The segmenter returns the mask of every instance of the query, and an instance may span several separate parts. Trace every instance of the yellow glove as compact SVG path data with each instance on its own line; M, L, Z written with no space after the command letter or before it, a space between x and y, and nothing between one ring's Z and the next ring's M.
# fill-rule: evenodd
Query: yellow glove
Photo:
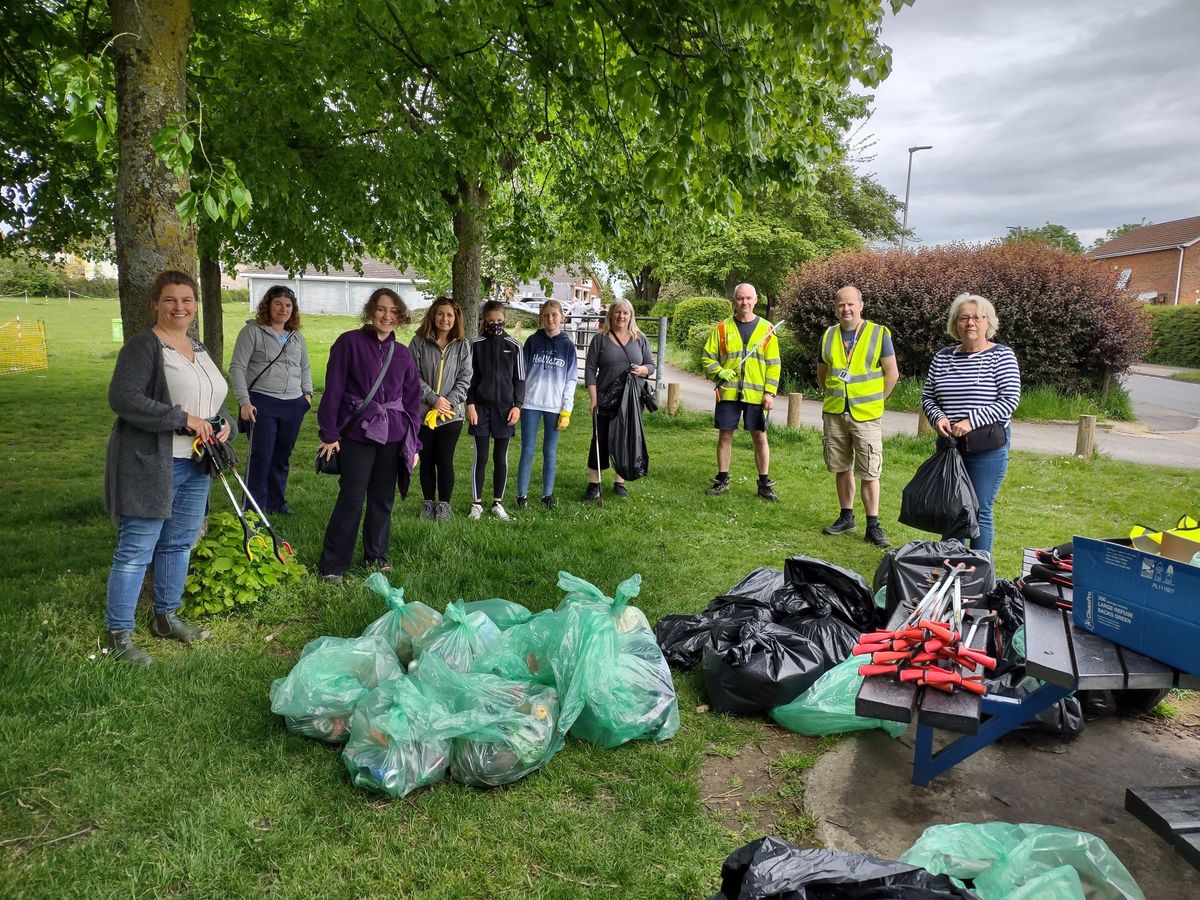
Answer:
M431 429L436 429L442 422L451 418L452 414L440 412L435 408L431 408L424 418L424 424Z
M571 417L571 411L564 410L560 412L557 423L557 430L560 431L565 430L569 425Z

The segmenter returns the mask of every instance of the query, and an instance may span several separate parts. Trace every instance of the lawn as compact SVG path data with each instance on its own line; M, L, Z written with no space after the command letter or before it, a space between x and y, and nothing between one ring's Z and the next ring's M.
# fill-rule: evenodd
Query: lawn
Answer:
M757 833L730 830L706 813L698 778L702 764L753 750L762 722L700 713L705 696L697 674L676 674L683 727L669 743L600 750L574 740L543 770L507 789L480 791L447 782L394 802L351 788L337 751L288 734L267 707L268 684L287 672L303 644L320 634L353 635L382 611L376 597L354 582L338 588L310 581L229 616L209 619L213 640L190 651L138 634L158 663L144 673L118 667L98 653L114 532L102 509L103 454L112 418L104 396L116 353L109 327L116 302L78 301L40 306L0 300L0 318L46 321L50 370L0 376L0 488L5 502L0 524L0 626L8 638L0 664L0 738L8 749L0 780L0 880L9 896L126 896L178 892L204 896L706 896L718 888L721 859ZM702 493L713 470L713 437L706 414L657 415L647 418L652 475L632 485L628 502L607 497L603 508L582 504L588 420L579 416L560 444L559 510L517 513L511 523L466 521L463 487L471 452L462 446L456 518L440 527L417 519L418 502L397 503L392 539L393 580L428 604L500 596L540 609L557 604L556 571L564 568L607 589L635 571L646 579L638 604L653 622L666 613L696 611L755 566L780 563L792 552L819 556L871 577L881 554L857 537L825 538L819 529L836 515L832 481L821 461L821 436L812 430L773 432L773 473L783 502L769 507L754 497L750 443L742 434L735 443L733 491L715 499ZM1200 472L1016 453L998 505L998 572L1015 575L1022 545L1054 545L1074 533L1108 536L1136 523L1171 522L1200 495ZM313 564L337 484L310 471L315 435L310 417L296 452L286 532L303 563ZM886 442L883 523L896 543L920 536L895 522L901 487L930 449L928 439L895 436ZM305 322L319 387L328 345L350 320L311 316ZM230 348L246 312L227 309L225 330ZM784 837L807 837L798 819Z

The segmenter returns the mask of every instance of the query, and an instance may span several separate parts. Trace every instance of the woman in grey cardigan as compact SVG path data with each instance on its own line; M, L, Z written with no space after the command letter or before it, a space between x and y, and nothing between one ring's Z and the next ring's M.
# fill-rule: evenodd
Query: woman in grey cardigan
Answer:
M291 456L305 415L311 407L313 391L312 377L305 339L300 331L300 316L297 299L289 286L275 285L268 289L259 304L255 318L247 321L237 339L229 367L230 381L239 406L240 420L252 423L246 484L260 508L269 514L289 514L286 491Z
M156 276L150 291L156 324L130 339L119 352L108 394L109 404L117 416L108 445L105 469L105 508L118 525L117 543L108 582L106 619L108 647L116 659L144 667L154 660L133 643L134 613L147 566L154 562L154 613L151 634L188 643L206 638L209 633L184 622L177 616L193 547L202 526L211 478L191 460L194 437L227 441L235 429L223 416L217 428L209 421L220 414L228 389L220 370L202 345L187 333L196 315L197 286L188 274L168 270Z
M461 310L456 301L439 296L428 309L409 346L421 381L420 432L420 479L423 496L420 518L444 521L451 517L451 498L454 486L454 455L463 425L463 403L472 377L471 346L465 339Z

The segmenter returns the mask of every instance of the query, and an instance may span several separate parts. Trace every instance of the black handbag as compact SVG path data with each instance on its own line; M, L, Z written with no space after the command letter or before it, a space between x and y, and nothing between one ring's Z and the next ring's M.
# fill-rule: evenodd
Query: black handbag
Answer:
M339 429L339 442L340 436L371 402L378 390L390 366L394 352L396 342L394 339L378 376L358 409ZM341 475L340 458L340 449L332 452L327 459L322 453L321 448L317 448L315 459L315 472L318 474Z
M274 364L286 351L287 345L290 341L293 333L289 332L277 355L272 359L268 363L255 377L247 387L247 396L250 393L257 382ZM238 431L245 434L249 438L251 437L255 422L252 420L243 418L239 412L237 423Z
M650 386L648 380L642 381L639 397L642 407L648 412L652 413L658 411L659 405L654 391Z
M1008 438L1004 423L996 422L975 428L968 432L959 439L959 450L964 453L974 453L997 449L1005 444Z

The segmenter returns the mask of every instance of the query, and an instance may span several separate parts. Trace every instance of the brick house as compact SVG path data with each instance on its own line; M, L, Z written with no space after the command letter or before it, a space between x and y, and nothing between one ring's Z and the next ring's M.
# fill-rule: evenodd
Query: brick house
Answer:
M1150 302L1195 305L1200 303L1200 216L1136 228L1087 252L1084 256L1096 264L1112 271L1113 277L1122 287L1136 293L1140 299Z
M600 288L599 283L588 270L581 267L559 267L552 272L518 285L513 292L513 299L526 299L544 296L558 300L567 308L582 305L598 311L600 303ZM542 282L548 282L550 286L548 292L543 293L545 286Z

